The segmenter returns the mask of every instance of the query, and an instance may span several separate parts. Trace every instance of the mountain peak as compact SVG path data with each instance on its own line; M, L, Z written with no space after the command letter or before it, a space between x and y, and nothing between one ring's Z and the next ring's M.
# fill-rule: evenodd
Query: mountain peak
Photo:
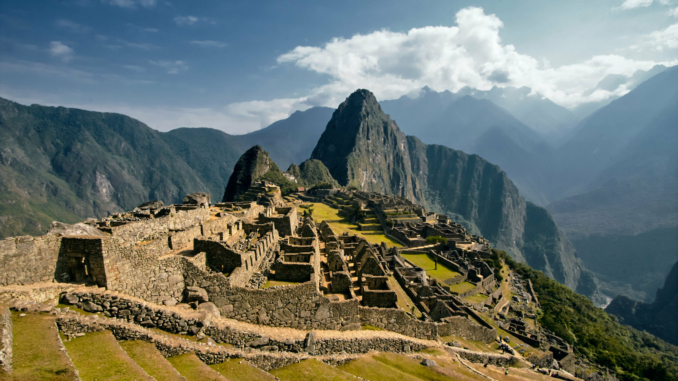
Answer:
M227 185L222 201L227 202L236 200L239 195L247 191L252 184L260 177L270 170L279 170L276 164L270 158L268 153L259 145L255 145L249 149L241 156L237 162Z

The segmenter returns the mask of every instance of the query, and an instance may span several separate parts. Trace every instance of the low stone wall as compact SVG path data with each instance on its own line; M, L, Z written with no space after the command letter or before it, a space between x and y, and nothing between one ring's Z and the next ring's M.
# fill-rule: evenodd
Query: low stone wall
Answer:
M553 364L553 360L554 360L552 352L547 352L547 353L541 356L533 355L525 359L529 362L536 365L541 368L551 368Z
M371 325L408 336L424 339L435 340L438 336L438 328L436 324L432 322L425 322L418 320L412 318L403 311L398 309L389 309L366 307L359 307L360 319L361 325Z
M0 285L7 285L16 284L20 285L41 282L49 282L53 280L57 271L57 262L62 239L57 235L46 235L39 237L24 236L18 237L13 237L0 240ZM60 270L62 272L66 271L65 263Z
M0 368L10 374L12 370L13 338L11 313L7 307L2 307L0 310Z
M469 318L460 316L452 316L445 319L447 322L438 324L438 333L441 337L453 335L456 336L460 336L470 340L483 342L484 343L489 343L496 340L496 330L485 327L478 324Z
M108 232L113 236L121 239L127 243L134 243L153 240L167 236L171 230L185 230L210 219L209 209L205 208L196 208L189 210L184 210L176 211L167 216L151 219L145 219L140 221L130 222L120 226L109 227L100 229Z
M502 355L493 353L479 352L475 352L461 349L451 348L446 348L447 352L453 355L459 355L463 359L475 363L487 364L505 368L518 363L520 360L514 356Z

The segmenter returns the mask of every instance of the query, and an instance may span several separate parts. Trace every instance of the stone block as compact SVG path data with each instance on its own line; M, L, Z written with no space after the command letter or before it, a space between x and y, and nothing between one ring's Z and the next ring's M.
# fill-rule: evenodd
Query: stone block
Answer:
M185 300L190 303L191 302L197 302L201 303L208 302L209 300L207 292L205 289L198 287L186 287L185 292Z

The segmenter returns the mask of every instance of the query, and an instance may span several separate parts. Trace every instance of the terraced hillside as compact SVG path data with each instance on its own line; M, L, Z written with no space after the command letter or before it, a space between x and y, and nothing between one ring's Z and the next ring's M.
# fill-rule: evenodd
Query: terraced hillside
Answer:
M290 380L374 380L486 380L488 375L500 375L502 380L547 380L546 376L529 369L526 363L518 361L509 366L506 357L496 354L496 344L464 343L474 346L473 351L445 346L435 341L421 341L421 350L407 353L371 352L354 355L314 356L307 354L292 355L252 348L243 350L216 343L207 336L198 342L143 328L129 322L115 321L99 314L89 313L75 307L53 307L54 300L42 304L10 298L6 293L0 297L4 305L11 305L13 346L12 373L0 372L0 379L5 380L197 380ZM392 335L382 331L363 331L356 334L362 337L386 337ZM484 356L487 366L477 362L477 356ZM73 333L73 328L77 325L85 332ZM1 314L11 314L6 306ZM319 339L324 332L318 331ZM508 368L509 376L503 375ZM429 365L423 364L426 359Z

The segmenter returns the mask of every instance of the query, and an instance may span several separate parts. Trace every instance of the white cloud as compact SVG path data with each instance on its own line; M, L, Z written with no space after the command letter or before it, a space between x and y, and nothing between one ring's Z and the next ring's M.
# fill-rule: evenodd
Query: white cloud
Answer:
M148 61L154 65L163 68L167 71L168 74L177 74L184 71L188 70L188 65L184 61L178 60L174 61L160 60L158 61Z
M156 0L102 0L102 2L111 5L129 9L135 9L139 5L146 8L152 8L156 6L157 2Z
M669 15L674 17L678 17L678 7L676 7L676 8L669 11Z
M52 56L60 59L64 62L70 61L73 57L73 49L72 49L59 41L52 41L50 44L50 48L49 50Z
M174 20L177 25L192 25L199 21L199 18L195 16L189 16L178 16L174 18Z
M504 23L494 15L486 15L481 8L469 7L459 11L456 16L457 26L445 26L414 28L404 33L383 30L364 35L355 35L350 38L335 38L322 46L299 46L277 58L279 64L291 63L301 68L330 76L330 82L312 90L305 101L308 105L323 105L335 107L350 93L359 88L367 88L374 92L378 99L392 99L428 86L438 91L449 90L454 92L466 86L486 91L495 86L525 86L565 107L573 107L582 103L604 99L619 94L602 91L584 94L609 74L631 75L638 70L647 70L659 62L634 60L617 55L595 56L584 62L554 68L530 56L518 53L513 45L503 45L499 33Z
M642 7L649 7L653 2L653 0L625 0L620 7L621 9L625 10L637 8Z
M647 37L650 45L656 50L661 51L665 48L673 49L674 48L678 48L678 23L670 26L662 30L660 30L650 33Z
M201 47L211 47L222 48L227 46L229 44L222 42L209 40L206 40L202 41L191 41L191 44L193 44L197 45Z
M276 121L286 118L292 113L297 110L305 110L313 106L306 103L306 97L300 98L292 98L276 99L268 101L253 101L233 103L226 106L225 110L231 118L240 120L243 124L250 127L243 131L253 131L267 126Z
M85 26L81 25L66 19L60 19L55 22L55 23L58 27L70 30L71 32L80 33L86 33L92 28Z
M145 71L146 70L144 67L133 65L126 65L122 66L130 70L140 73Z
M75 69L65 66L58 66L21 60L10 60L8 61L0 61L0 72L7 73L30 73L33 75L49 78L54 78L56 77L72 81L87 83L95 83L96 81L94 74L86 71Z

